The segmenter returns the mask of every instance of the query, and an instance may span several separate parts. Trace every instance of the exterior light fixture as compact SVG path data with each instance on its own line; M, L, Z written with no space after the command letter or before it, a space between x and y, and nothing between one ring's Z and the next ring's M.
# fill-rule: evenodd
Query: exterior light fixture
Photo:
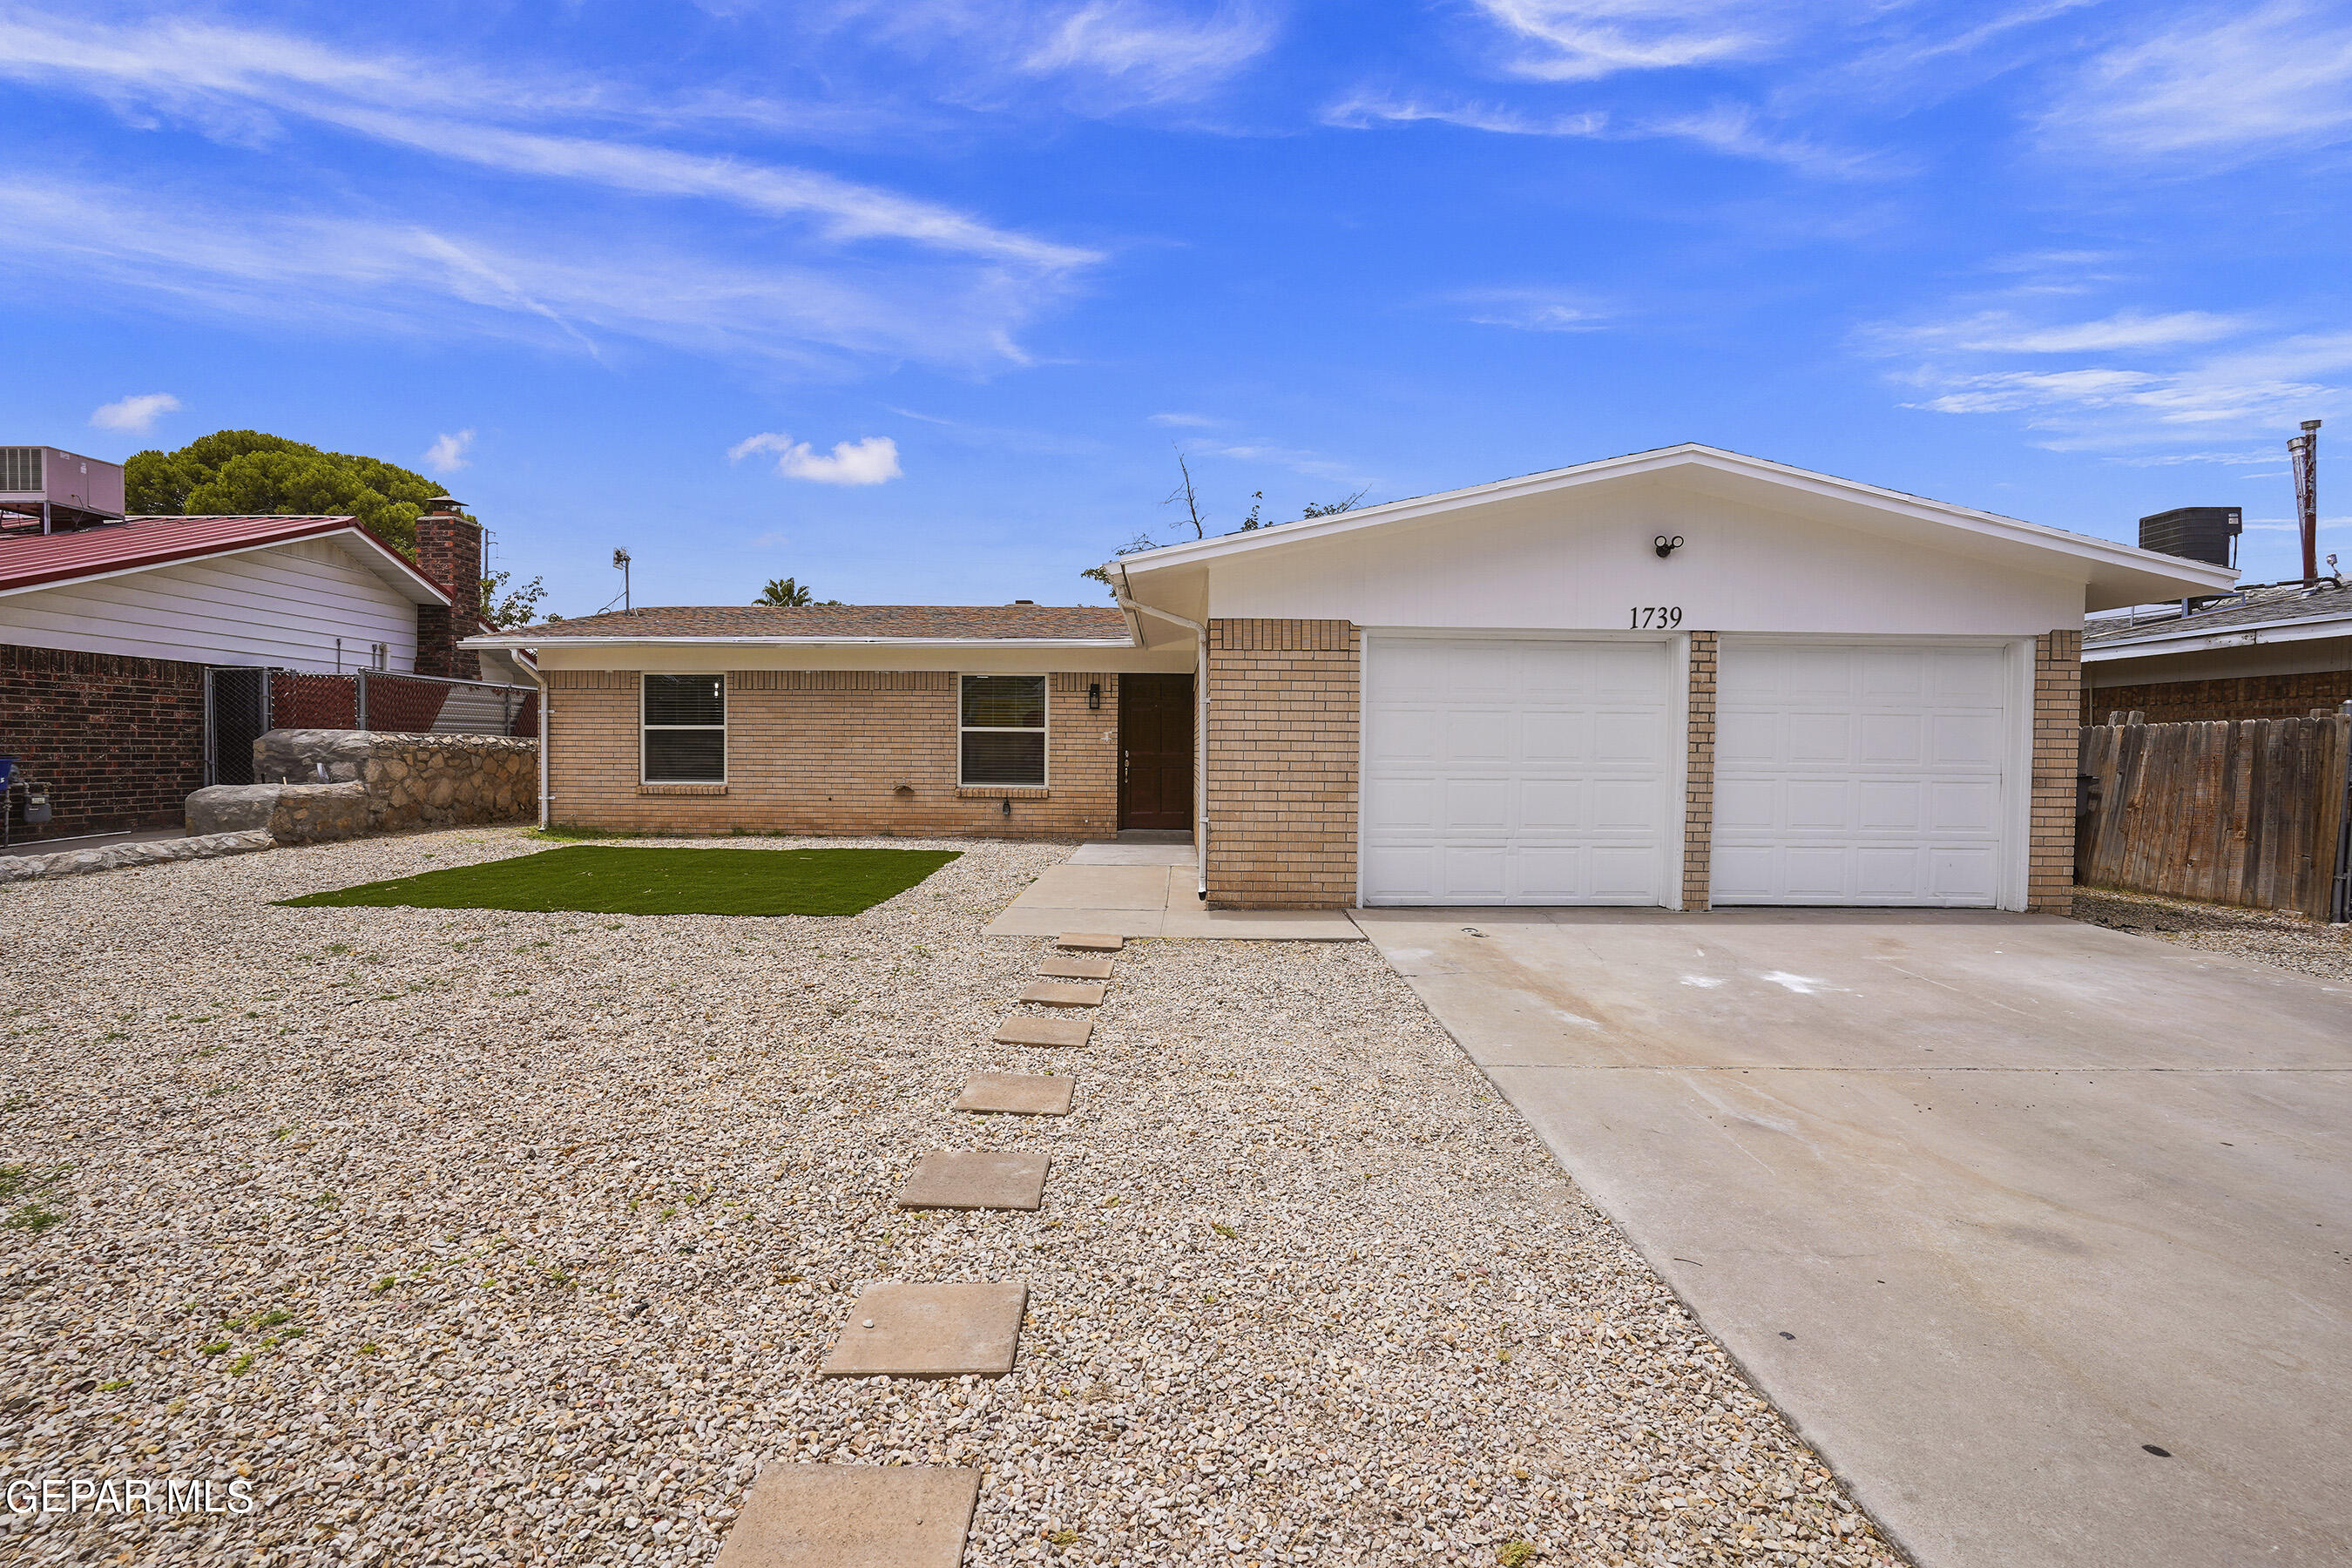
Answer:
M1678 535L1671 536L1660 533L1654 541L1654 547L1658 557L1662 559L1668 557L1676 549L1682 547L1685 542L1684 537Z
M1102 704L1102 688L1099 682L1089 683L1088 691L1088 708L1093 710L1099 710Z

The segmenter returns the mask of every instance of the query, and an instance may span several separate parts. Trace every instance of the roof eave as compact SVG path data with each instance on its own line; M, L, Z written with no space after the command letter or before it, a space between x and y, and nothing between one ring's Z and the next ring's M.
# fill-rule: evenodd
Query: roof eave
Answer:
M2082 655L2084 662L2102 662L2123 658L2201 651L2218 647L2324 639L2337 637L2352 637L2352 614L2286 620L2235 623L2189 630L2175 629L2141 637L2086 642Z
M1797 489L1851 501L1859 500L1895 513L1963 528L1982 536L2050 551L2125 572L2154 575L2200 588L2227 588L2236 582L2236 569L2214 566L1820 473L1698 444L1687 443L1301 522L1166 546L1120 558L1118 563L1132 574L1202 563L1248 551L1295 544L1454 510L1464 507L1661 471L1691 463L1724 473L1767 479Z
M905 647L1133 648L1139 645L1127 638L1071 638L845 637L714 636L646 635L633 637L508 637L464 638L457 647L478 648L540 648L673 645L765 647L881 646Z

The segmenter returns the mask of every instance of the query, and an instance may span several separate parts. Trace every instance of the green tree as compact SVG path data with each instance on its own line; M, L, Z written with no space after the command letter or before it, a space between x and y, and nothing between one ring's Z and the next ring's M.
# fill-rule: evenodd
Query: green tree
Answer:
M1171 504L1181 500L1187 506L1183 520L1195 529L1196 537L1205 537L1205 521L1186 462L1179 453L1181 483L1161 504ZM1369 490L1367 487L1331 503L1307 503L1298 521L1343 513L1357 508ZM1282 525L1278 521L1269 522L1262 519L1263 490L1252 492L1253 504L1239 524L1237 531L1248 531ZM1114 552L1123 556L1161 547L1147 532L1139 531L1129 542ZM1102 584L1116 599L1116 588L1106 564L1083 569L1081 576Z
M145 450L133 455L125 464L126 510L134 514L348 514L412 559L415 553L415 520L443 488L420 474L370 457L333 452L255 430L224 430L201 437L177 451Z
M507 591L511 574L499 570L482 578L479 602L484 618L498 628L504 629L532 624L537 615L537 608L546 593L541 576Z
M769 580L753 605L784 607L838 606L844 602L837 600L815 601L811 588L800 584L792 577Z

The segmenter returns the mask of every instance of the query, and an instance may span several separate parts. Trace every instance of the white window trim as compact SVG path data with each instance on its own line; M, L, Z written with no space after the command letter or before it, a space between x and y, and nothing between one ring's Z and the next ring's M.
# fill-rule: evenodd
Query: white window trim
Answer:
M1047 789L1051 787L1052 758L1051 727L1052 710L1052 676L1045 671L982 671L957 673L955 690L958 721L956 738L958 789L1002 789L1010 790ZM1043 708L1045 722L1039 727L968 726L962 721L963 681L970 678L1023 677L1039 679L1043 684ZM1035 784L1006 784L1000 781L975 782L964 778L962 739L967 732L1001 733L1036 733L1044 737L1042 778Z
M731 747L730 741L731 698L725 672L688 671L641 671L639 680L639 714L640 785L722 785L728 784L731 763ZM651 725L646 722L646 681L656 675L714 675L719 679L723 718L719 725ZM646 736L648 731L706 731L716 728L721 736L721 775L716 779L678 780L673 779L654 780L647 775Z

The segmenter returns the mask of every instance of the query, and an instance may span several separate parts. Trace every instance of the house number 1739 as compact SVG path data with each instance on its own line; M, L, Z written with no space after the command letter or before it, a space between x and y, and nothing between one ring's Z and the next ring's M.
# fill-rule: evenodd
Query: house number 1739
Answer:
M1632 606L1630 629L1668 629L1679 626L1684 612L1681 606Z

